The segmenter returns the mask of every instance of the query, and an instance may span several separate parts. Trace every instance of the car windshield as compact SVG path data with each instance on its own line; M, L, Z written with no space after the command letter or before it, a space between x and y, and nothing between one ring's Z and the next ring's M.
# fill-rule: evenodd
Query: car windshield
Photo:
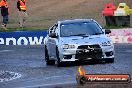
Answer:
M61 24L61 29L60 36L62 37L77 36L82 36L97 35L104 33L103 32L97 23L93 22L76 22L74 23L69 23Z

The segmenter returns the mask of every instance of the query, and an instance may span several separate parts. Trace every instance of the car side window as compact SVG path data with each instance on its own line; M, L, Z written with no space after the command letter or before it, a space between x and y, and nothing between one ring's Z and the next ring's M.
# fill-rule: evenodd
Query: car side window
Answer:
M52 26L49 30L49 34L51 34L53 30L53 28Z
M58 26L58 24L56 24L49 29L49 34L54 33L55 33L56 30Z

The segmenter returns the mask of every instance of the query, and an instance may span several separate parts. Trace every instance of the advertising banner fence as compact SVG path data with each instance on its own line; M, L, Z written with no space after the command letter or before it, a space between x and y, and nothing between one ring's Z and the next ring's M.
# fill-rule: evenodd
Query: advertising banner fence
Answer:
M44 44L44 39L47 34L47 31L20 31L16 32L0 32L0 45L40 45ZM113 43L132 43L132 28L127 28L129 29L125 28L127 29L112 29L110 34L107 36L110 37L112 39Z
M132 43L132 28L127 28L123 29L112 29L110 34L108 36L112 39L113 43Z
M18 32L0 32L0 45L39 45L44 44L44 39L47 34L47 31L21 31L23 32L20 31Z

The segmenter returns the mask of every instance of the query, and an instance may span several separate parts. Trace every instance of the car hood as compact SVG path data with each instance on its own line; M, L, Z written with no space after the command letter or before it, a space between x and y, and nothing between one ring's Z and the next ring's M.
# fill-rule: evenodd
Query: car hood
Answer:
M105 35L93 35L88 37L76 36L64 37L60 38L61 45L62 44L76 44L80 45L85 44L83 45L88 44L102 44L104 42L110 41L110 39Z

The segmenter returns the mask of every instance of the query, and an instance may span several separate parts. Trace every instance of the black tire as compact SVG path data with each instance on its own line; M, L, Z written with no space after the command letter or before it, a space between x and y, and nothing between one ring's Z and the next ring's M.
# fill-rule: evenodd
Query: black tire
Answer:
M45 57L46 65L54 65L55 63L55 61L53 60L49 60L48 50L47 49L45 45Z
M111 16L105 16L106 24L108 26L116 26L115 17Z
M104 60L106 61L104 62L109 63L114 63L114 58L109 58Z
M57 62L56 60L57 64L57 67L60 67L61 65L59 54L59 51L57 46L56 48L56 52Z
M124 26L130 27L130 16L126 16L125 19L125 24L124 22L125 25Z
M82 76L77 76L79 77L76 77L77 84L82 85L86 84L86 78Z

